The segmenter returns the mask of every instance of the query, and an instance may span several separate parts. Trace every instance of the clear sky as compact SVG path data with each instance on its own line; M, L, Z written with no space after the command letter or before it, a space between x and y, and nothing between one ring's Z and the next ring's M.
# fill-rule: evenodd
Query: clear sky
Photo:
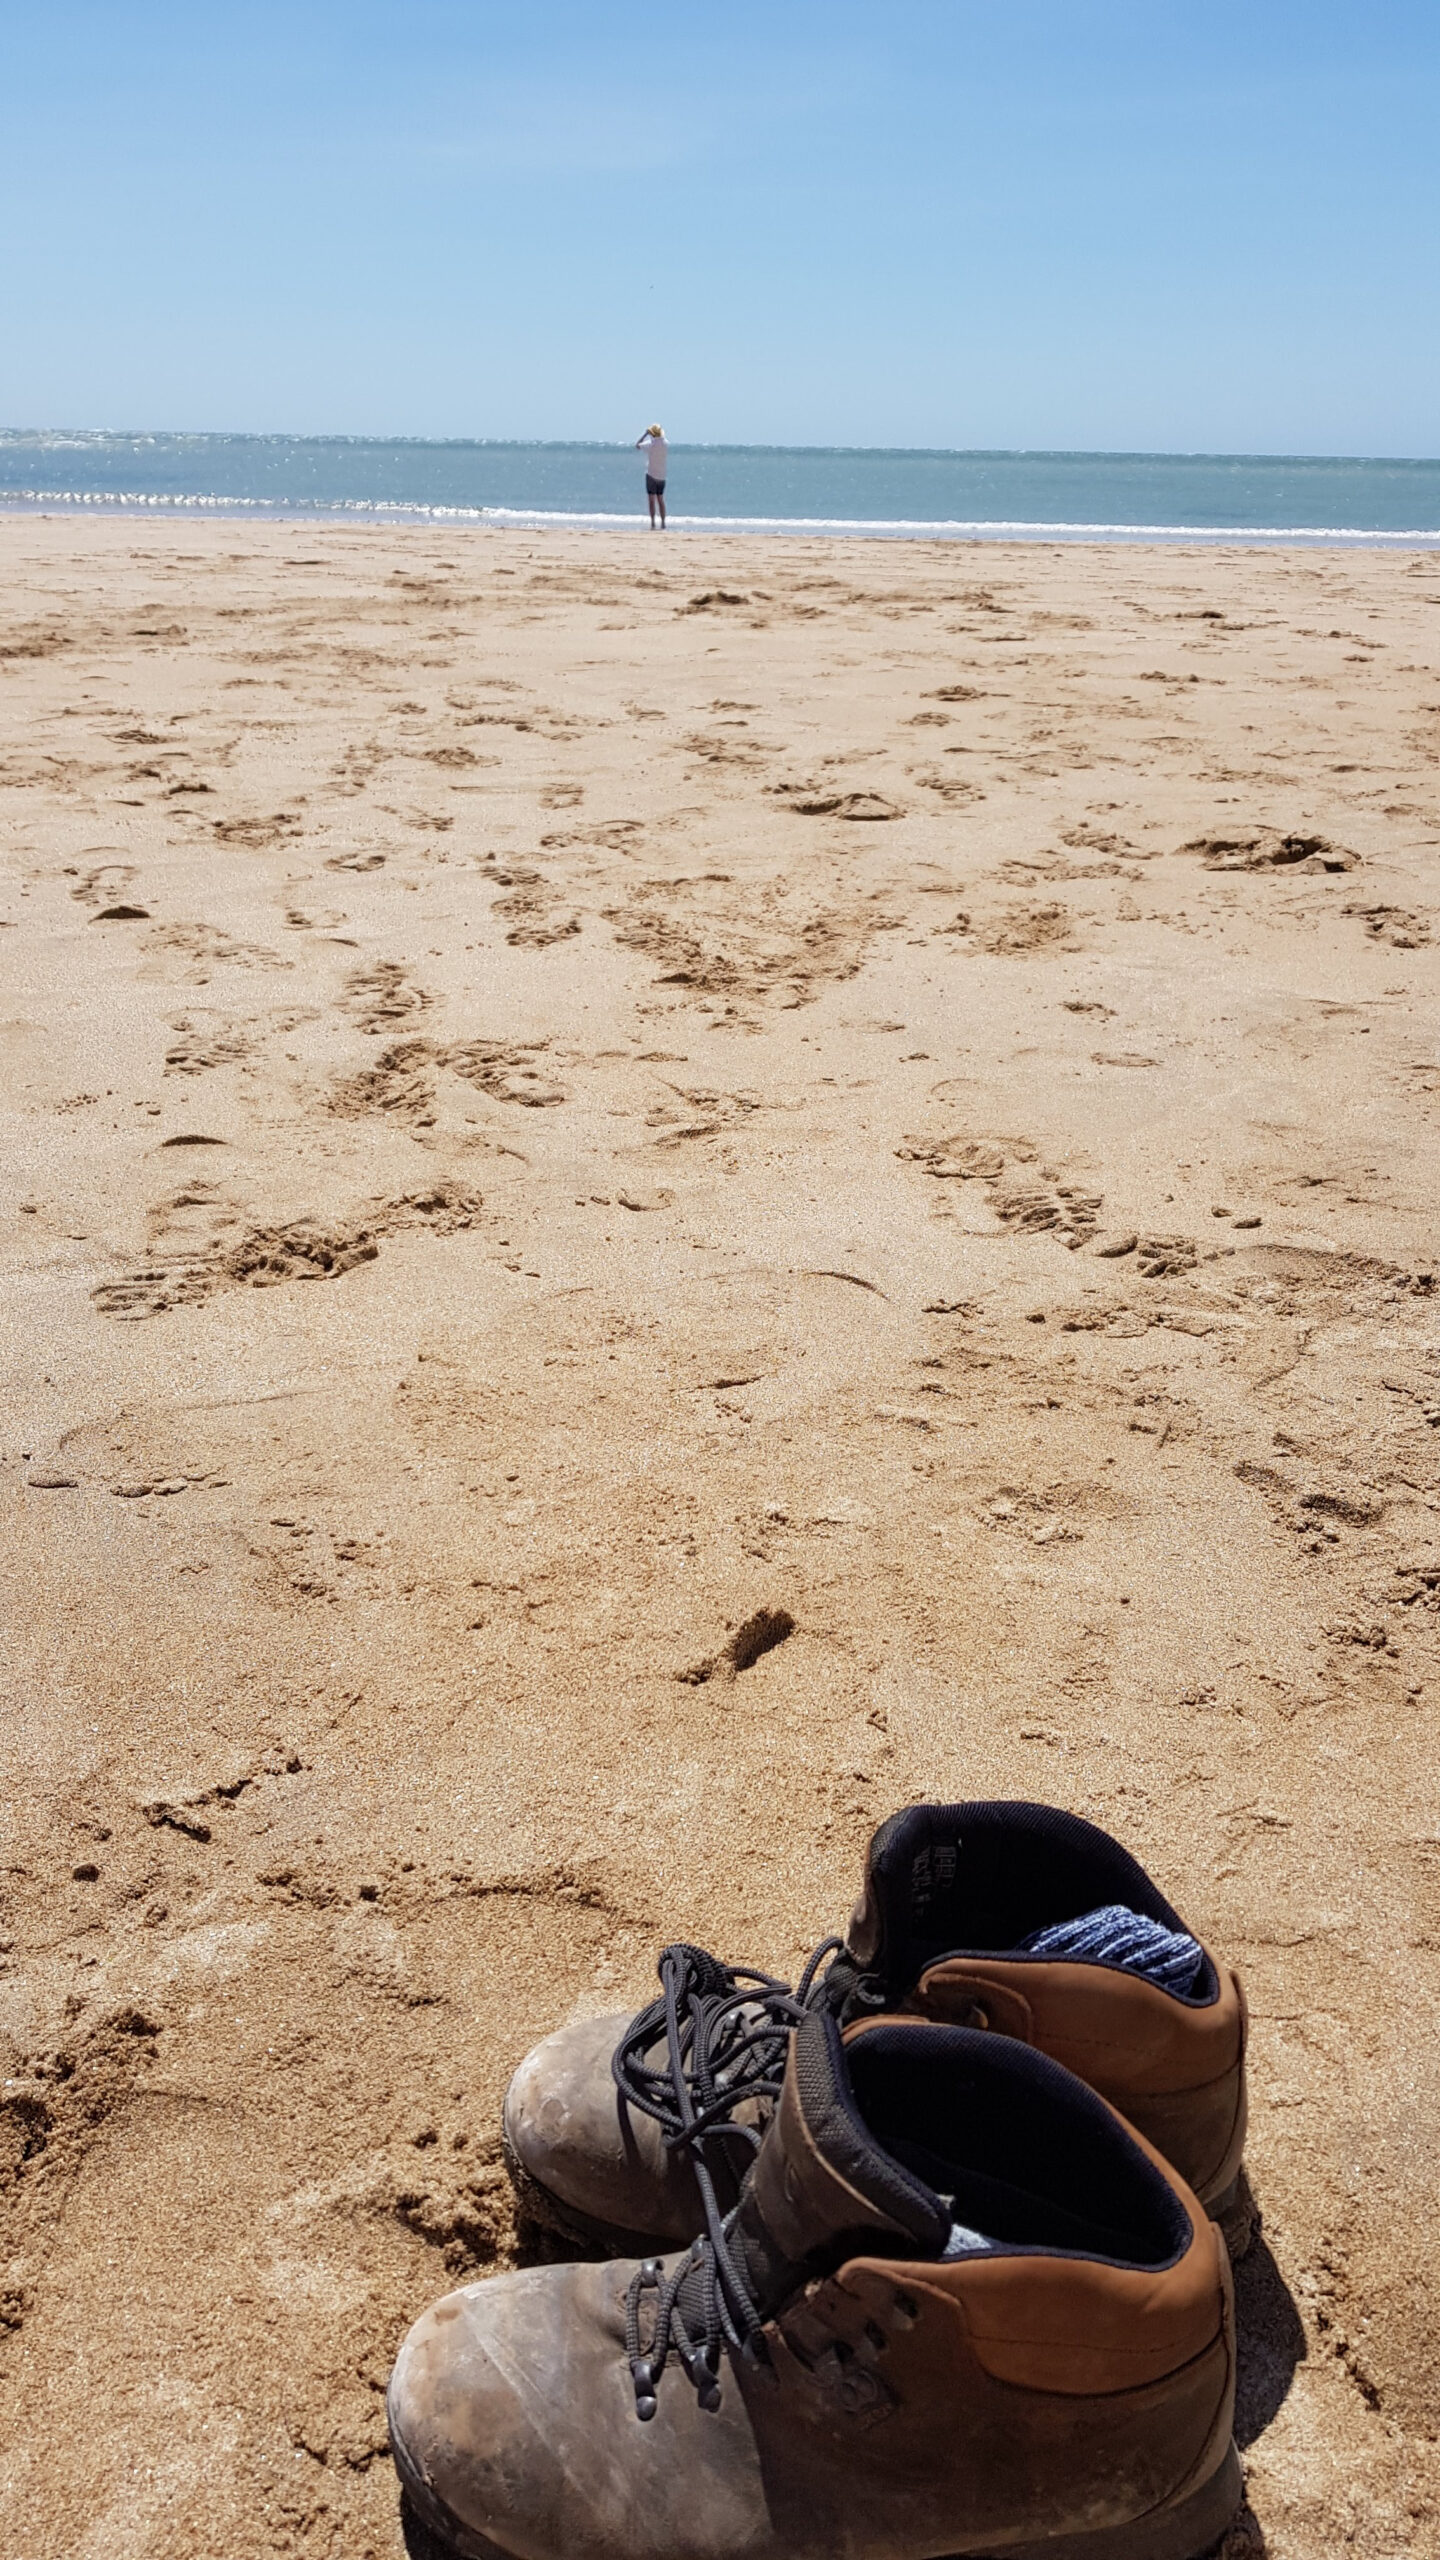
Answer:
M676 440L1440 455L1440 0L703 0L44 0L0 0L0 423L551 438L627 438L656 415Z

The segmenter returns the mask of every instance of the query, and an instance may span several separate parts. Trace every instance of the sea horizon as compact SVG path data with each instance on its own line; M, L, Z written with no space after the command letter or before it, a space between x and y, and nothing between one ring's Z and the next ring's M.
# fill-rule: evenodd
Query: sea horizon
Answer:
M669 470L670 525L676 533L851 535L897 539L1283 544L1424 547L1440 544L1440 458L980 448L701 444L672 441ZM145 513L513 528L617 531L646 526L641 457L622 442L12 428L0 430L0 512Z

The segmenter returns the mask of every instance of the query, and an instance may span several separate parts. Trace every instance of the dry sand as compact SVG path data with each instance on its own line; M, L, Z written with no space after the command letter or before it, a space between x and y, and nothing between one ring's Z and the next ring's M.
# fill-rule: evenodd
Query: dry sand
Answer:
M0 2547L31 2560L395 2560L401 2548L381 2391L402 2328L449 2281L513 2251L495 2115L509 2068L555 2022L640 1999L667 1936L786 1968L847 1912L869 1828L910 1798L1018 1794L1075 1806L1121 1834L1251 1989L1254 2176L1266 2224L1240 2279L1251 2551L1287 2560L1437 2549L1440 1425L1439 962L1440 561L1433 557L503 536L7 519L0 525L5 1559ZM737 1675L726 1646L762 1608L794 1629Z

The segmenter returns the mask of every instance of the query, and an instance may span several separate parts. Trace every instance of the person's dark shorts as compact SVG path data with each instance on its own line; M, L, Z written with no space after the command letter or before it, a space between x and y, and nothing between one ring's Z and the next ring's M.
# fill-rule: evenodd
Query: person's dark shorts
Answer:
M645 481L646 492L648 497L657 498L663 498L667 482L663 478L657 479L647 473Z

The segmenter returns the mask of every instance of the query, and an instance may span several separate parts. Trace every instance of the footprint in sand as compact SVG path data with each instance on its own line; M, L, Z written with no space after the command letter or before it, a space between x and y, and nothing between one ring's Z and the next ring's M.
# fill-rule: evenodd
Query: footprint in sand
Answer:
M1429 945L1431 937L1427 923L1412 912L1396 907L1380 904L1367 905L1349 904L1341 912L1361 921L1368 936L1373 940L1404 951Z
M491 1098L531 1108L553 1107L568 1101L567 1090L548 1076L537 1062L547 1043L499 1044L478 1040L453 1045L438 1053L440 1064Z
M1282 832L1264 825L1208 834L1188 841L1177 848L1180 854L1198 856L1206 869L1223 872L1262 872L1288 869L1341 873L1357 868L1360 858L1319 835Z
M181 972L193 984L206 984L215 966L233 966L249 970L290 971L295 964L268 947L240 939L206 922L160 925L145 939L148 949L175 956L188 965Z
M269 816L215 821L211 826L217 842L257 850L292 840L302 832L302 821L297 812L281 810Z
M227 1289L339 1278L378 1257L382 1239L416 1227L448 1236L472 1229L483 1210L482 1196L459 1185L442 1183L428 1189L367 1203L362 1214L342 1220L303 1217L281 1223L240 1225L240 1211L210 1184L196 1182L155 1209L149 1222L151 1250L145 1264L92 1290L92 1301L99 1313L123 1320L154 1318L182 1305L198 1304Z
M792 1614L782 1607L762 1606L735 1628L722 1648L676 1675L687 1685L703 1685L716 1678L734 1678L749 1670L767 1653L787 1641L796 1628Z
M1071 912L1057 902L1032 906L1014 905L974 929L976 942L987 956L1023 957L1060 947L1073 948Z
M790 804L799 814L810 816L832 816L848 822L875 823L895 821L906 815L903 807L878 793L860 790L846 793L818 792L795 797Z
M72 899L97 911L119 911L138 917L146 911L138 907L126 908L123 904L123 894L139 875L135 865L121 860L101 864L79 876L70 892ZM67 866L65 876L74 877L73 867Z
M1199 1258L1198 1247L1193 1239L1185 1236L1141 1236L1136 1243L1137 1266L1142 1276L1148 1278L1182 1276L1194 1268Z
M411 980L402 964L390 961L378 961L352 972L347 980L342 1002L362 1032L372 1036L379 1036L430 1007L433 998Z
M171 1021L172 1041L165 1053L166 1072L194 1075L245 1059L254 1047L252 1028L239 1021L221 1017L201 1022L183 1014Z
M337 1079L331 1087L327 1108L339 1118L362 1118L374 1113L386 1113L406 1120L428 1121L434 1118L435 1099L433 1065L436 1054L431 1044L419 1038L392 1044L366 1069Z
M1038 1150L1025 1139L990 1140L955 1134L940 1138L907 1138L895 1152L900 1160L918 1163L931 1178L944 1182L977 1180L984 1185L991 1208L1004 1226L1023 1233L1051 1234L1074 1250L1084 1245L1096 1231L1104 1197L1061 1177L1059 1169L1037 1163Z

